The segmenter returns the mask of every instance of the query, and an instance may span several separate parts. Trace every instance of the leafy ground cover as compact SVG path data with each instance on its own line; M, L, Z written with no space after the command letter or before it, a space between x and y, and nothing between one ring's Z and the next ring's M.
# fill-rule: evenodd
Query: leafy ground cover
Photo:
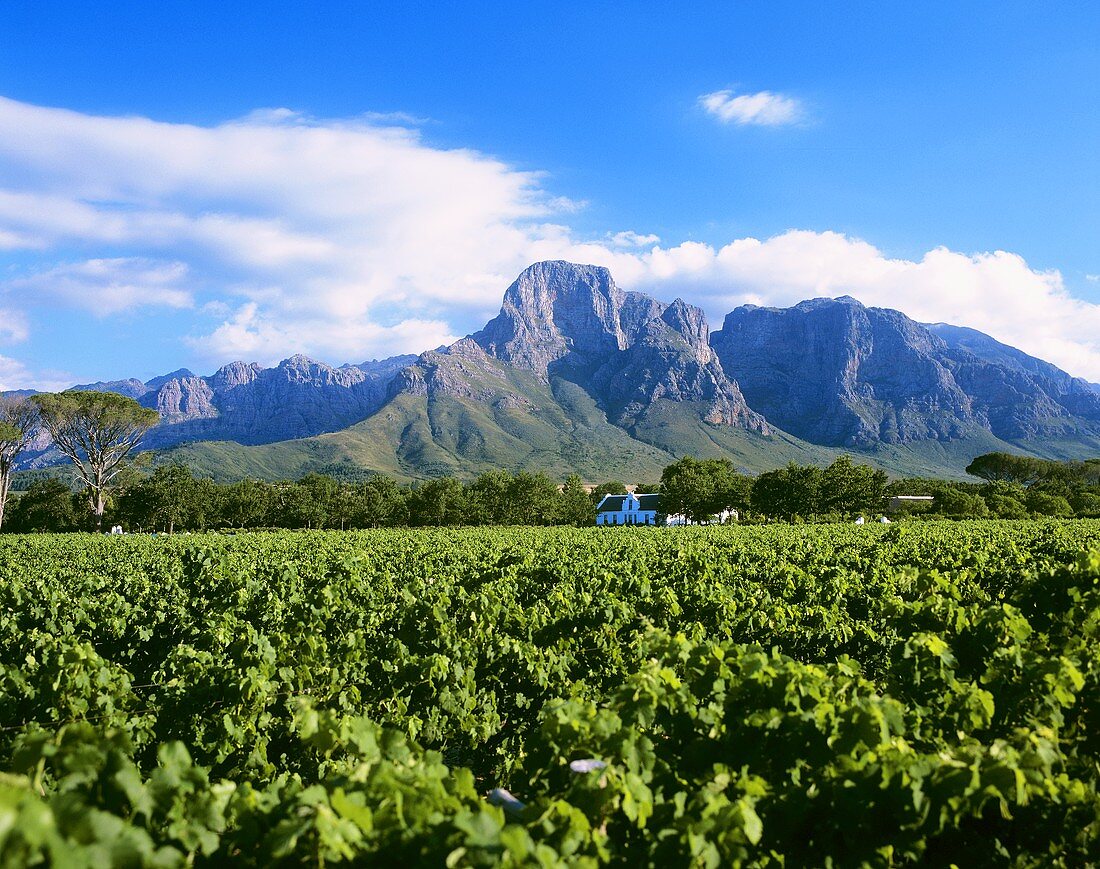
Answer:
M853 526L651 529L505 529L247 534L165 538L46 536L0 538L0 865L114 865L590 865L1090 865L1100 850L1100 520Z

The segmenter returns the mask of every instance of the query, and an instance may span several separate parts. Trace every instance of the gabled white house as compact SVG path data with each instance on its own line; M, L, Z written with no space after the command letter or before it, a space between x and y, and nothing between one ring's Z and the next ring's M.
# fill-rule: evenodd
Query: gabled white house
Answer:
M606 495L597 506L596 525L656 525L659 506L659 494L628 494L626 495Z

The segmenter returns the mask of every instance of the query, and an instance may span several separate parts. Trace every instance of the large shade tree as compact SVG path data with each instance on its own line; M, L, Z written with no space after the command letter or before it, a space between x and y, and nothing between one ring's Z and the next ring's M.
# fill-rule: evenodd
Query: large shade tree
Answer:
M18 457L28 447L36 432L38 421L37 406L26 398L0 396L0 527L2 527L13 474Z
M823 513L849 514L881 511L889 479L886 473L868 466L855 464L849 455L841 455L821 473L817 508Z
M1052 470L1058 467L1058 463L1045 461L1032 457L1015 455L1002 452L994 452L978 456L965 468L966 472L991 482L1011 482L1029 486L1048 478Z
M160 419L156 411L143 407L131 398L113 393L90 391L72 391L63 393L35 395L30 399L38 408L42 426L48 433L57 449L74 464L77 474L85 487L98 530L102 530L104 509L114 481L127 466L145 435Z
M751 479L738 473L729 459L715 459L697 460L689 455L664 468L660 486L662 510L669 515L683 515L693 522L705 522L729 509L743 513L748 505L752 484Z
M823 473L821 469L813 466L800 466L791 461L786 467L762 474L755 479L750 497L754 509L765 516L780 517L790 520L797 516L809 516L819 511L819 498Z
M148 477L129 487L124 499L125 513L141 527L154 529L161 528L172 534L176 527L194 527L199 524L202 498L201 484L185 466L170 465L158 468Z

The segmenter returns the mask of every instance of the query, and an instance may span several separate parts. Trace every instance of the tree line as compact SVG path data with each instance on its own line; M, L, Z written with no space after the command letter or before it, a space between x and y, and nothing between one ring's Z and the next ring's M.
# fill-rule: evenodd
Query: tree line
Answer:
M135 460L142 436L157 422L157 414L120 395L93 392L72 392L0 400L0 530L20 532L102 529L107 523L135 530L162 531L245 528L363 528L409 526L520 525L592 525L601 497L628 491L621 481L608 481L591 489L575 474L560 485L543 473L486 472L470 482L446 477L407 486L381 474L350 481L315 472L295 481L272 483L250 480L224 484L196 477L186 467L170 465L143 474ZM840 521L882 514L890 495L932 495L933 502L909 506L905 512L951 518L1062 516L1100 516L1100 461L1058 462L992 452L975 459L966 471L983 480L982 484L917 478L891 481L884 472L842 455L826 467L793 464L755 476L740 473L729 460L686 457L666 466L659 482L638 486L636 491L661 493L661 518L675 514L697 523L708 522L727 511L736 510L741 521ZM43 432L70 462L76 489L51 474L40 474L10 506L8 497L18 456Z
M285 528L346 529L410 526L517 525L592 525L595 521L595 501L580 478L573 474L560 486L544 474L488 472L469 482L446 477L407 486L380 474L359 482L345 482L323 474L310 474L296 481L273 483L251 480L223 484L194 476L188 468L172 464L124 482L108 501L104 514L106 525L121 525L127 530L176 532L188 530ZM3 530L18 533L82 530L94 524L87 498L56 477L42 476L34 480L12 506Z
M310 474L297 481L275 483L247 480L226 484L195 476L186 467L171 465L157 468L147 475L125 474L105 506L105 521L133 530L173 532L204 529L436 527L484 525L594 525L597 505L604 495L628 491L621 481L608 481L591 489L575 474L561 485L542 473L487 472L468 482L448 477L407 485L380 474L353 483L322 474ZM843 456L824 468L794 464L753 477L738 473L729 460L684 458L666 467L660 482L638 488L661 493L662 514L680 513L692 522L709 522L725 510L737 510L741 521L849 521L859 514L871 518L882 514L889 495L934 495L932 504L919 504L905 511L931 518L1027 518L1039 516L1100 516L1100 488L1042 480L1029 486L1002 480L972 483L915 478L889 481L884 473ZM14 501L3 530L14 532L86 530L95 524L89 500L61 480L43 473Z

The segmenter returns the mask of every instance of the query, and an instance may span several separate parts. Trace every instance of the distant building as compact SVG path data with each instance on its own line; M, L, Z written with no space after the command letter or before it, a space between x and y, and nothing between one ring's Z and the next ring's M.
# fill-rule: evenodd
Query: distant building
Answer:
M597 506L596 525L657 525L660 508L660 494L627 494L625 495L606 495ZM662 524L672 526L695 524L681 513L664 516ZM728 508L716 516L713 521L724 523L738 520L738 511Z
M606 495L597 506L596 525L656 525L660 496L656 494L628 494L624 495Z
M708 521L701 523L702 524L725 524L731 522L736 522L739 518L739 514L736 509L728 508L716 514ZM678 526L685 525L700 524L692 521L687 516L678 513L666 516L664 524L671 526Z
M888 497L886 508L888 512L896 512L909 507L920 506L931 506L934 501L934 496L928 495L900 495Z

